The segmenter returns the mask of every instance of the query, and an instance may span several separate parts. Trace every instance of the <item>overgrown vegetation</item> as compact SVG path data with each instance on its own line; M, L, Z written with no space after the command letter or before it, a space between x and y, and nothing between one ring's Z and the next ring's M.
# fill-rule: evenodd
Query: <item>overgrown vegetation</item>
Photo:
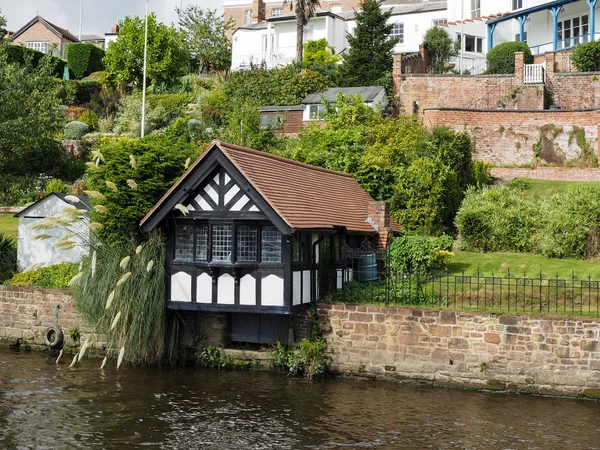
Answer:
M12 238L8 237L1 233L0 234L0 283L14 275L12 274L16 271L17 255L17 247L16 243Z
M287 349L278 342L273 351L274 361L275 367L293 376L303 376L308 379L325 375L328 370L330 358L327 354L327 347L325 341L321 338L316 338L309 340L304 338L295 348Z
M487 61L488 73L495 74L514 74L515 68L515 58L514 53L519 52L524 53L524 64L533 64L533 56L527 43L515 41L510 41L499 44L489 51L486 56Z
M447 235L443 235L437 238L428 238L420 236L408 235L404 235L394 239L389 249L390 263L393 270L399 273L410 273L417 272L424 273L433 272L446 269L453 255L452 251L453 242L453 238Z
M579 72L589 72L600 71L600 41L592 41L587 43L576 45L571 54L571 60Z
M63 263L15 274L11 279L3 283L8 286L27 287L50 289L66 289L70 281L79 271L79 264L69 263Z
M214 346L208 346L200 351L197 355L196 360L197 364L202 367L222 369L225 370L249 370L258 368L258 361L254 360L247 360L235 358L230 355L222 355L219 349Z

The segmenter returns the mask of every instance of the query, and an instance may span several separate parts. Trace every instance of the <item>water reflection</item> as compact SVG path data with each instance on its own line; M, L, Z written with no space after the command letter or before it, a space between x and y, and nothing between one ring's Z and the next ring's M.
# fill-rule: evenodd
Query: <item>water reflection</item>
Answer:
M456 449L529 449L600 448L600 404L591 402L401 386L376 382L332 380L311 383L263 372L224 372L212 370L195 370L125 369L117 373L112 366L103 372L98 371L99 361L87 361L75 370L68 369L68 359L57 368L41 354L21 354L0 350L0 448L48 448L103 448L116 449L138 447L169 449L283 449L376 448L408 449L423 448Z

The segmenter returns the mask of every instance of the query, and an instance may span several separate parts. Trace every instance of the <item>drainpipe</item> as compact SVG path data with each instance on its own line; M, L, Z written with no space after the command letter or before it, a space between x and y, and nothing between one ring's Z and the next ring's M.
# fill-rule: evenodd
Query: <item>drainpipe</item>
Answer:
M315 305L317 300L316 297L317 293L316 292L316 275L317 271L316 254L316 247L325 239L325 235L321 235L312 245L312 258L311 281L311 304Z

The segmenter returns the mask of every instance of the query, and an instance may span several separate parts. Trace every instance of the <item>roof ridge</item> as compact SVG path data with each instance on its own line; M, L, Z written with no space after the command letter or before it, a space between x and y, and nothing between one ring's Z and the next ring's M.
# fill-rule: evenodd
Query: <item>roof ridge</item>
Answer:
M350 174L316 166L304 163L280 156L265 152L233 144L218 140L213 140L209 148L214 144L218 145L219 147L224 146L236 150L265 157L271 159L305 168L330 174L341 176L348 178L355 178Z

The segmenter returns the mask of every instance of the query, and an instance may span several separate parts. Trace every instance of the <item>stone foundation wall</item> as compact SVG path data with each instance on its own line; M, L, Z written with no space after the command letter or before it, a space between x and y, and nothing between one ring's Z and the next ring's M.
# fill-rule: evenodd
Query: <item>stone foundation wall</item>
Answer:
M335 373L350 376L423 383L431 385L494 390L499 391L578 396L600 398L600 345L596 340L600 319L568 317L495 315L491 313L394 307L335 305L320 304L318 308L320 323L328 345L332 350L332 368Z
M90 331L74 307L72 294L69 290L46 289L37 289L13 287L0 287L0 343L13 344L20 338L22 344L37 347L45 348L43 334L49 326L56 325L61 328L65 336L65 346L69 348L78 345L69 336L69 329L78 328L82 342L86 339Z

